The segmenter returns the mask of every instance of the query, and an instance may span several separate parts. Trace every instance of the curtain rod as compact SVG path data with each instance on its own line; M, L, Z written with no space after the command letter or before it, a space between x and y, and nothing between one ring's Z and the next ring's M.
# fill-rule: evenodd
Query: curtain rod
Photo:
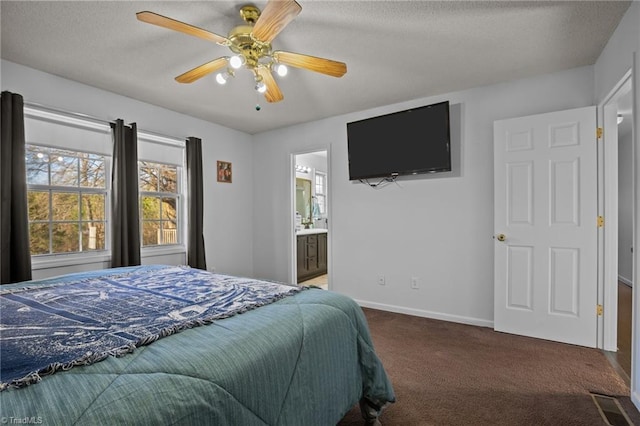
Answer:
M112 121L107 120L86 114L60 109L37 103L24 101L24 106L35 109L43 110L49 112L61 115L65 115L74 118L92 121L100 124L111 125ZM186 138L180 138L155 132L142 129L138 129L139 132L153 136L168 139L173 139L184 143Z

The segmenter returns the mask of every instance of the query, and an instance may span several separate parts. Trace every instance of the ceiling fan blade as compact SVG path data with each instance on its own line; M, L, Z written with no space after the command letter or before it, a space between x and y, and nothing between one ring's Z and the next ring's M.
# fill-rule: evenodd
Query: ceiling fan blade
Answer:
M137 19L143 22L152 24L180 32L197 37L223 45L228 45L229 41L227 38L203 29L151 12L147 11L144 11L136 13Z
M263 42L270 43L284 28L288 24L299 14L302 8L295 0L269 0L260 15L254 26L252 33L254 38Z
M267 102L273 103L278 102L284 99L284 97L277 84L270 70L265 67L261 66L256 68L256 73L262 77L262 81L266 84L267 89L264 95Z
M295 53L282 51L273 52L273 56L276 61L284 64L317 72L335 77L342 77L347 71L347 67L345 63L317 57Z
M224 67L228 65L228 59L225 57L221 57L211 61L194 68L176 77L175 80L181 83L191 83L203 77Z

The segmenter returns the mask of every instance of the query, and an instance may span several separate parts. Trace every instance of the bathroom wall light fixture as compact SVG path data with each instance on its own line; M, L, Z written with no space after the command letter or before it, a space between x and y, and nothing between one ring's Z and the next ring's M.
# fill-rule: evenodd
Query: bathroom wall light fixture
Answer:
M617 124L621 124L623 122L624 118L622 114L618 114L617 117Z

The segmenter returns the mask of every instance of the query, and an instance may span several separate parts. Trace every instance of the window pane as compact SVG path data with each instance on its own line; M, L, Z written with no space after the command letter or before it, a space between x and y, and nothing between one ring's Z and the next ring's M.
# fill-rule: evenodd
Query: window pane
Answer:
M84 187L101 188L105 188L105 172L104 157L92 154L80 153L79 156L79 172L80 186Z
M141 199L141 215L143 220L152 219L160 219L160 198L151 196L142 196Z
M45 254L49 253L49 227L48 223L32 223L29 225L30 237L30 251L31 255Z
M49 195L48 191L28 191L28 201L29 219L30 221L39 220L49 220Z
M160 185L160 192L166 192L177 193L177 168L169 166L164 166L161 168Z
M51 185L68 186L78 186L78 159L75 157L69 157L61 155L55 155L52 153L50 157L51 177Z
M166 244L177 244L179 239L177 227L179 203L179 191L178 178L179 167L171 165L139 161L139 174L140 190L147 193L140 196L140 204L142 223L142 246L148 246ZM161 196L162 193L176 194L176 196Z
M319 196L317 197L320 214L325 214L325 197L323 196Z
M153 165L149 163L144 162L140 162L139 180L140 190L145 191L151 191L158 192L158 175L159 171L157 167L153 167Z
M75 253L84 250L106 250L107 216L107 176L108 156L32 145L27 145L25 158L27 169L27 185L38 185L45 188L30 187L28 191L28 200L31 255L55 253ZM69 189L52 190L52 188L65 185Z
M79 193L56 192L52 192L52 204L53 220L79 220Z
M174 221L163 221L162 223L161 244L177 244L178 242L177 227L177 223Z
M175 220L177 219L177 198L163 197L162 200L162 219L166 219Z
M82 220L95 221L101 221L105 219L105 194L82 194Z
M75 252L79 251L79 230L77 224L57 223L52 223L52 253L58 253Z
M159 243L160 227L160 221L143 221L142 226L142 242L143 246L153 245L157 245Z
M26 147L26 155L25 159L27 178L27 184L34 184L49 185L49 180L48 176L49 170L49 157L46 151L46 149L28 145Z
M83 228L82 251L98 250L105 250L105 222L94 222L92 223L84 223Z

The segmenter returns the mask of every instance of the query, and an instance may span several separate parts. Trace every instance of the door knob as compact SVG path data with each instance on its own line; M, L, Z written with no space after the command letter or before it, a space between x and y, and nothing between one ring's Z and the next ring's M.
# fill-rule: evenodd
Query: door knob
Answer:
M498 234L496 238L497 238L498 241L502 242L506 240L506 236L503 234Z

